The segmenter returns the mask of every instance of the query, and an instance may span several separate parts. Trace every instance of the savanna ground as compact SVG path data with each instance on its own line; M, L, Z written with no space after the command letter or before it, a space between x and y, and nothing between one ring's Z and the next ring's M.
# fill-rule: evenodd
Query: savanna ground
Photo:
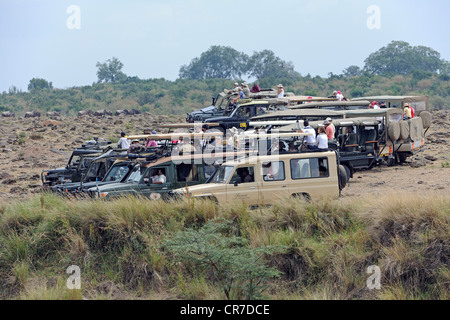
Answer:
M1 119L0 156L0 295L3 299L248 299L265 298L274 300L323 299L449 299L450 275L448 268L450 253L449 207L450 201L447 184L450 180L449 127L449 113L444 111L433 112L433 125L427 134L426 149L403 165L391 167L381 166L368 171L357 172L343 191L340 200L322 200L308 204L294 200L268 208L253 210L240 206L221 208L210 202L189 201L167 204L140 199L123 199L111 202L69 201L51 195L39 194L40 181L38 177L44 168L60 167L67 161L72 149L91 137L116 138L122 129L131 133L140 133L145 129L157 129L157 123L174 122L177 118L146 116L95 118L60 118L48 123L45 119ZM81 271L81 290L68 290L65 284L69 276L66 271L70 265L79 266ZM379 266L381 289L370 290L367 286L369 266Z

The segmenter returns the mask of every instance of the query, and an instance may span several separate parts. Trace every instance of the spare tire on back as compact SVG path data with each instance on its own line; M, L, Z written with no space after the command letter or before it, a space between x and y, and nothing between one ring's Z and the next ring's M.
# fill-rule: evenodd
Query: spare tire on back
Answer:
M401 121L399 122L400 128L400 137L399 139L404 141L408 139L410 134L410 125L409 120L407 121Z
M400 126L399 122L395 121L389 123L388 132L389 137L393 142L397 141L400 137Z
M339 173L339 186L340 190L342 190L344 189L346 185L348 180L347 176L347 172L344 166L343 165L339 165L339 169L338 167Z
M431 125L432 121L432 117L430 112L426 111L422 111L419 116L422 120L423 127L424 129L428 129Z
M412 141L414 141L421 140L423 137L423 129L422 120L418 117L410 120L410 137Z

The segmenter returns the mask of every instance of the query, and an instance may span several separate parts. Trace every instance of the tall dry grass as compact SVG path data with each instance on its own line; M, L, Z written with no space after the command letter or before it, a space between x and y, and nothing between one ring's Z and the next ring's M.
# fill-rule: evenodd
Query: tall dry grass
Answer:
M0 296L7 299L33 299L40 295L49 299L77 299L82 297L92 299L169 297L173 299L222 299L218 284L194 265L175 263L161 245L163 241L188 228L198 229L211 219L229 219L237 228L239 236L247 239L249 247L282 246L285 250L265 257L266 261L281 272L281 278L272 280L266 293L270 299L448 299L450 290L449 270L450 244L449 220L450 196L430 194L416 195L399 193L380 198L321 200L308 203L295 199L253 210L240 204L229 207L218 207L214 202L189 199L171 203L128 197L112 201L71 201L48 194L43 194L31 200L1 204L0 209L0 284ZM82 271L83 286L80 293L67 292L62 284L68 276L65 272L69 265L79 265ZM381 269L381 290L367 288L367 268L374 265ZM39 280L58 278L58 286L47 287ZM101 290L106 284L114 284L114 294Z

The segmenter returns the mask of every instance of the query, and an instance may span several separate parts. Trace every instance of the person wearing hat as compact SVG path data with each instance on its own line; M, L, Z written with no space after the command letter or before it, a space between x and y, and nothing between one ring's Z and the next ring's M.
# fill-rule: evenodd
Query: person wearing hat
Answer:
M412 113L410 107L411 106L407 103L405 103L403 109L403 118L404 120L411 119L412 117Z
M336 131L336 129L332 119L329 117L327 117L326 120L327 121L330 123L330 126L333 130L333 135Z
M121 137L118 142L118 148L121 149L128 149L130 146L130 142L127 138L127 136L125 132L121 132Z
M323 124L324 124L324 128L325 128L324 132L329 140L335 139L334 138L334 130L332 126L331 127L331 122L327 120L325 120Z
M158 147L158 143L154 140L150 140L148 137L146 145L147 148L154 147ZM156 135L157 134L156 131L152 131L151 133L152 135Z
M383 100L382 102L381 100L380 108L387 108L386 103L387 102Z
M249 98L250 96L250 89L248 87L246 82L242 82L244 83L241 83L242 92L243 92L245 98Z
M283 98L284 96L284 91L283 86L284 85L280 84L277 86L278 90L277 97L279 98Z

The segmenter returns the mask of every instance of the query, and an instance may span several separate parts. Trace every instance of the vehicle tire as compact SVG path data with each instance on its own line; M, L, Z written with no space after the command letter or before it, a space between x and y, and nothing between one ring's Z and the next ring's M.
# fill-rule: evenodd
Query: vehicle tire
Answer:
M343 165L339 165L339 186L340 190L343 190L347 184L348 179L347 178L347 173L345 167Z
M410 126L409 121L400 121L399 126L400 124L400 135L399 139L404 141L408 139L409 138L410 130Z
M389 138L394 142L398 140L400 137L400 126L399 122L394 121L389 124L388 131Z
M426 111L422 111L419 116L422 120L423 126L424 129L428 129L431 125L432 121L432 117L430 112Z
M344 165L345 171L346 169L347 179L347 184L350 179L352 174L351 173L351 169L346 165Z

